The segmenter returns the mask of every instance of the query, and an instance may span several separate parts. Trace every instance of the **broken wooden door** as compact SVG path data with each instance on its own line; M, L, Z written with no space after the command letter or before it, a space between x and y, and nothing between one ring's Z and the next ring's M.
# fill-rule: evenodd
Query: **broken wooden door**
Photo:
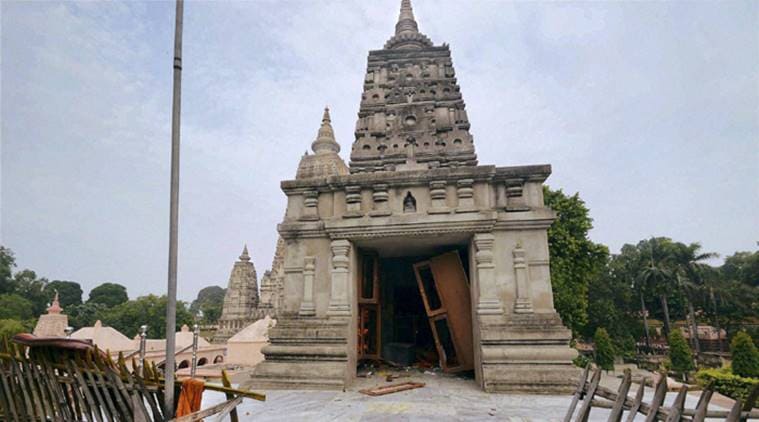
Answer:
M456 372L474 369L472 330L471 305L469 283L458 253L454 251L434 257L427 261L420 262L414 265L415 274L440 359L441 366L445 372Z
M380 340L380 311L379 260L376 254L365 253L360 256L360 265L361 271L359 275L358 286L359 297L358 298L359 317L358 326L358 359L379 359L381 347Z

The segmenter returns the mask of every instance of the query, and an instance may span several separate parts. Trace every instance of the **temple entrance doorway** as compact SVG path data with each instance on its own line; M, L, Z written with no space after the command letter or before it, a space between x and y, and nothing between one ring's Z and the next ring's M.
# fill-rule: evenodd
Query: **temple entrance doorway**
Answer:
M469 374L474 368L472 329L471 297L469 279L469 263L468 238L440 246L435 239L414 242L405 238L401 243L389 241L361 245L359 249L357 283L358 309L358 328L357 351L359 366L369 364L386 364L397 367L427 369L439 368L444 372Z

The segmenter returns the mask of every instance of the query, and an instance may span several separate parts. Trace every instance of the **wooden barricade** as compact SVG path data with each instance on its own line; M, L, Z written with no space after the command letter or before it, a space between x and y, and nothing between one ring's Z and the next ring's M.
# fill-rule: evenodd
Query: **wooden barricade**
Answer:
M615 391L600 385L602 370L598 368L592 370L589 365L583 371L578 381L578 385L563 422L587 422L592 408L611 409L607 421L612 422L621 422L624 412L627 412L626 422L633 422L639 414L645 417L636 420L674 422L685 421L702 422L707 418L722 418L729 422L735 422L759 419L759 410L752 410L759 395L759 386L755 387L745 402L736 401L730 411L708 410L709 402L714 392L712 384L708 385L703 389L695 409L685 408L686 397L688 390L685 385L681 388L671 406L664 406L667 389L666 373L660 373L659 381L654 387L653 396L650 403L644 401L646 378L642 380L634 398L628 396L632 381L630 369L625 370L619 389ZM581 402L579 410L576 409Z
M155 365L145 365L141 374L135 370L129 370L122 355L115 361L87 341L58 338L39 338L26 334L15 336L12 343L3 340L0 344L0 421L50 421L57 422L80 421L167 421L163 413L164 381ZM265 401L265 395L231 388L225 373L224 386L205 384L204 389L220 391L227 394L227 401L210 409L202 410L178 419L184 421L197 421L204 417L234 413L236 407L244 397ZM178 397L182 385L180 380L176 385ZM132 368L137 368L137 364L133 361Z

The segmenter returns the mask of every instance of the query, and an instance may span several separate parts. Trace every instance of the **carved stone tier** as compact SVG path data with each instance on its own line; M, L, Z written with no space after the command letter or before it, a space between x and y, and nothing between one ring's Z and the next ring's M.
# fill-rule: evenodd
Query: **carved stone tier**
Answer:
M249 381L244 384L250 388L265 389L336 389L343 388L350 376L348 353L348 323L345 319L281 317L276 326L270 330L269 335L271 344L262 349L265 360L256 366Z
M563 326L560 317L555 312L546 314L511 314L506 316L506 323L481 322L481 353L483 377L483 388L488 392L522 392L548 394L555 393L567 393L574 390L579 369L570 362L577 356L577 351L570 347L571 332Z

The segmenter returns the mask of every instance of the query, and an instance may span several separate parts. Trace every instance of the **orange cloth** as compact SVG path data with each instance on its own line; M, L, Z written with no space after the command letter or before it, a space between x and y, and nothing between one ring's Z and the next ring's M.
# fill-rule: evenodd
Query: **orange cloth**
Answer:
M176 413L176 417L185 416L200 410L204 388L204 381L197 379L188 379L182 381L181 390L177 405Z

